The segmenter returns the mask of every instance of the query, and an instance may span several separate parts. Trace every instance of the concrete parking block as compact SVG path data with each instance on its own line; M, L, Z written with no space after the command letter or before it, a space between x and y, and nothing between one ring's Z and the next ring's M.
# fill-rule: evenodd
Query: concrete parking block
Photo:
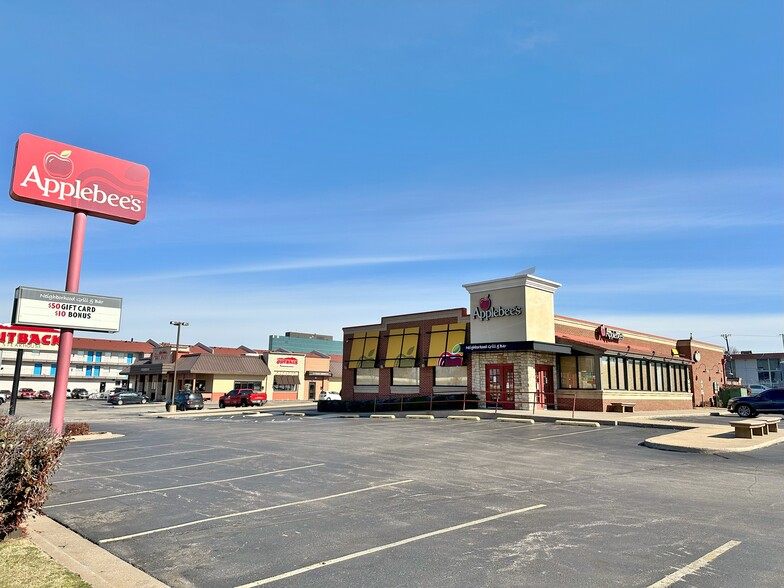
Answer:
M432 415L410 414L406 415L406 419L410 419L429 420L433 420L436 418Z
M451 415L447 417L447 418L451 420L462 420L479 421L481 420L479 416L463 415Z
M396 415L388 414L371 414L370 417L372 419L396 419Z
M583 421L561 420L556 420L554 424L577 426L594 427L599 428L600 426L599 422L587 421Z
M522 423L527 424L531 424L536 423L534 419L517 418L507 417L497 417L495 421L503 422Z

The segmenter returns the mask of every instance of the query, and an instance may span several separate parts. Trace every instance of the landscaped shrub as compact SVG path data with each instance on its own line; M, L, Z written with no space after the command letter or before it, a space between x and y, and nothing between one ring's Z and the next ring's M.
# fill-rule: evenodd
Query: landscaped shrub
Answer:
M428 411L431 406L431 398L427 396L412 396L410 397L403 397L401 405L401 398L387 398L372 400L353 401L345 400L323 400L318 402L317 408L318 412L369 412ZM478 405L478 396L472 392L466 395L460 394L437 395L433 397L432 410L462 410L464 405L466 409L476 409Z
M83 422L76 423L66 423L64 431L64 435L69 437L76 436L85 435L89 434L89 423Z
M29 510L43 506L51 486L49 480L58 467L61 455L70 440L67 436L58 435L44 423L25 421L12 417L4 416L0 418L0 540L18 528L25 519Z

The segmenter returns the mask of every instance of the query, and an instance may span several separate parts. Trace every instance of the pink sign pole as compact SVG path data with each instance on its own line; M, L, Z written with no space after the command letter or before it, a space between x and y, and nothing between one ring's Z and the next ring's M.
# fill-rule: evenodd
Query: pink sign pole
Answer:
M62 329L60 338L50 420L50 427L59 434L63 434L66 399L70 368L70 362L73 344L73 329ZM84 244L84 239L86 224L86 214L82 212L75 212L74 216L65 291L78 293Z

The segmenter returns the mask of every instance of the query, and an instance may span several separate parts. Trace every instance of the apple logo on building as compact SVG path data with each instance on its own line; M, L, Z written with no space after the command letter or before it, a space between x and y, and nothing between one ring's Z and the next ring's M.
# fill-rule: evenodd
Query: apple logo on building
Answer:
M71 150L64 150L59 154L52 152L47 153L44 158L44 168L50 176L61 178L68 178L73 172L74 167L73 163L69 158L71 154Z
M486 311L490 309L492 305L492 303L489 294L488 296L480 298L479 302L479 306L480 310Z

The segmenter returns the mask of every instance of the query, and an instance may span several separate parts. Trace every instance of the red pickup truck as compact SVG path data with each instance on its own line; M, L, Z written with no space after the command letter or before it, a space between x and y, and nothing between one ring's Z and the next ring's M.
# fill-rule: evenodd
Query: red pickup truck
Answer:
M253 405L256 406L263 406L267 401L267 393L250 389L234 389L219 398L219 408L224 408L227 406L234 406L245 407Z

